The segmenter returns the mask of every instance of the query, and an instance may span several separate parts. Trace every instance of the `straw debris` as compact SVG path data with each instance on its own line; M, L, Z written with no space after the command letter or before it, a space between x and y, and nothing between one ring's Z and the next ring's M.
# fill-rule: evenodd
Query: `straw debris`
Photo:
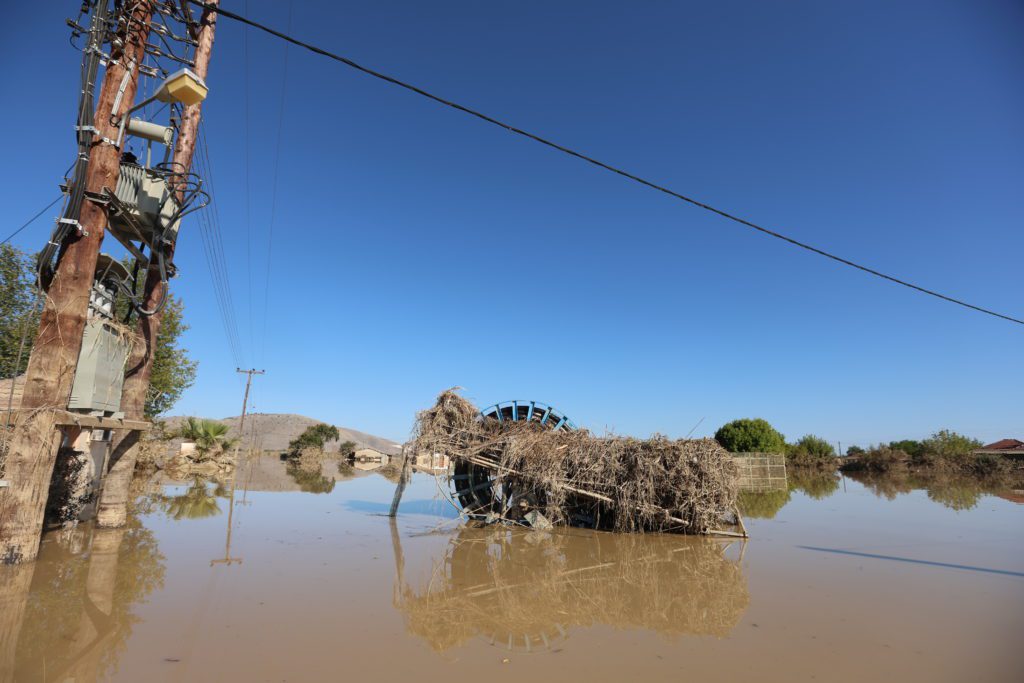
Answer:
M648 439L613 436L595 436L585 430L554 431L536 422L482 419L478 409L452 389L439 395L433 407L418 414L411 446L416 453L445 453L453 460L456 473L469 467L490 469L495 477L493 490L501 491L487 509L466 510L469 514L521 522L530 510L538 510L555 525L585 525L622 532L665 531L706 534L734 516L738 488L736 466L726 451L712 439L674 440L658 435Z

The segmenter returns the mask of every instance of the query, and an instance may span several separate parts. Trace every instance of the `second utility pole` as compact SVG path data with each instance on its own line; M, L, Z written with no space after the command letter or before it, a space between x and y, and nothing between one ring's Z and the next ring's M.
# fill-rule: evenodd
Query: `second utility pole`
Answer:
M111 449L108 470L102 486L96 520L99 527L121 527L127 522L127 504L130 497L130 482L136 465L141 435L139 431L124 431L116 434ZM136 331L140 340L133 346L126 368L121 403L121 409L127 419L145 420L145 408L163 315L162 309L151 316L139 316ZM173 166L183 175L190 172L198 138L202 102L184 108L174 151ZM207 79L214 39L217 15L215 9L220 0L207 0L207 6L204 10L194 36L196 43L193 70L203 81ZM157 268L150 266L147 272L144 293L144 307L149 310L158 309L170 284L163 281ZM172 259L176 243L166 246L168 260Z
M243 370L240 368L236 368L236 372L248 375L246 383L239 429L240 438L244 436L244 432L243 432L247 409L247 403L253 375L261 375L265 374L265 370L254 370L256 369Z

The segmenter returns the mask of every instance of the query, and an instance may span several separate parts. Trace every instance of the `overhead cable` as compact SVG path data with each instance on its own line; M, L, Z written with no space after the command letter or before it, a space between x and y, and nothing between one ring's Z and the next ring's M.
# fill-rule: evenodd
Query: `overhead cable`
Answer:
M38 219L48 210L60 201L65 196L61 194L34 215L18 228L3 240L0 244L5 244Z
M268 322L271 270L272 266L274 227L275 223L278 193L280 160L283 134L283 125L289 72L288 67L289 44L285 42L282 63L282 78L275 152L271 196L271 202L268 225L266 270L264 288L263 327L261 339L261 361L265 356L266 339L268 328ZM293 4L293 0L288 0L288 9L287 30L291 30Z
M506 130L663 193L762 233L850 267L891 282L966 308L1024 326L1024 320L958 299L879 271L798 240L690 197L624 170L460 104L326 50L300 40L219 6L208 5L200 0L187 0L193 4L208 9L228 18L258 29L293 44L346 65L365 74L392 84Z

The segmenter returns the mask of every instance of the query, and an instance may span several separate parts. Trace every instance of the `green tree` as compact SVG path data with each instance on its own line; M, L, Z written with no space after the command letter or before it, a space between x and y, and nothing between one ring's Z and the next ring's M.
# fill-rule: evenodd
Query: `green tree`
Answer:
M340 437L337 427L321 423L309 427L298 437L290 442L288 448L289 452L294 454L308 448L314 448L321 451L327 441L338 440Z
M912 457L919 457L923 451L921 442L916 440L907 439L903 440L888 442L889 449L896 451L901 451Z
M846 454L848 456L855 456L864 454L867 451L862 447L853 445L848 447Z
M983 446L980 441L960 434L950 430L940 430L921 443L921 450L925 453L930 453L942 457L949 457L954 458L969 455L973 450Z
M31 258L23 252L8 244L0 245L0 378L14 377L25 370L31 347L38 329L39 321L38 309L35 305L35 293L32 262ZM20 366L15 368L23 333L26 337Z
M820 437L809 434L802 437L794 444L790 447L789 451L793 453L799 453L814 457L823 458L835 457L835 450L831 443Z
M190 328L184 321L184 304L168 291L155 344L152 370L144 407L144 413L148 420L165 413L172 408L186 390L194 384L197 374L198 363L190 358L188 350L181 346L181 336ZM132 310L127 297L123 293L117 297L115 315L120 320L131 322L139 315ZM135 296L141 299L145 288L145 272L140 272L135 283ZM128 256L121 261L129 271L133 271L133 262Z
M788 445L786 455L788 464L799 467L806 467L821 468L830 466L835 456L835 451L832 445L825 440L814 435L805 435L794 444Z
M783 435L772 427L766 420L759 418L745 418L732 421L719 428L715 434L715 439L727 450L734 453L748 452L785 453L785 440Z
M180 345L181 335L190 328L183 319L184 304L169 293L163 312L163 316L156 341L152 371L144 409L146 417L151 419L168 411L180 398L184 391L194 384L197 374L198 363L189 357L188 350Z
M343 459L351 458L354 454L358 444L352 441L348 440L340 444L339 449L339 453Z

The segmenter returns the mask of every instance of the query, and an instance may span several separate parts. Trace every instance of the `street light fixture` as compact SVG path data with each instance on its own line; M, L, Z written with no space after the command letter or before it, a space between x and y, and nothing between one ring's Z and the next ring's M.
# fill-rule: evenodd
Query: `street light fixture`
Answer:
M151 99L142 104L146 104L153 99L163 102L178 102L190 106L203 101L208 93L208 88L203 80L188 68L184 68L167 77Z
M119 126L118 145L120 146L126 125L132 113L155 101L170 103L178 103L190 106L202 102L208 94L208 88L202 78L186 67L176 72L167 76L153 95L128 110L122 118ZM152 130L151 135L142 134L142 137L160 142L164 135ZM135 133L139 134L144 127L140 127Z

